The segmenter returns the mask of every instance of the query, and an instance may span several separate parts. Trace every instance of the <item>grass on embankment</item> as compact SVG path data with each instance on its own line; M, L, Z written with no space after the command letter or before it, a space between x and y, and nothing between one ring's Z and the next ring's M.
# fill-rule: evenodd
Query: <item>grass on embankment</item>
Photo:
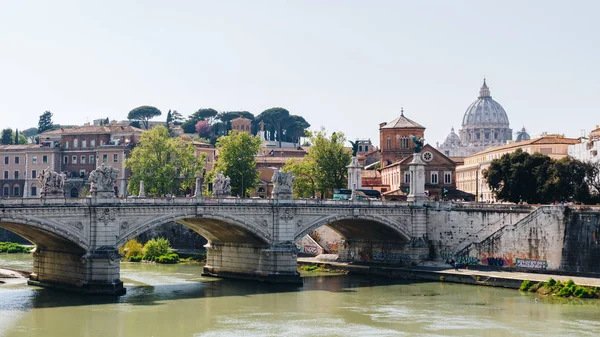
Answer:
M300 265L297 270L304 272L325 273L346 274L348 273L348 271L340 269L332 269L328 268L326 264L322 264L318 265L316 264L312 264L314 265Z
M0 242L0 253L29 253L31 249L31 248L15 243L9 242Z
M600 298L600 289L596 287L582 286L576 285L571 279L564 283L551 278L547 281L537 282L526 280L522 282L520 289L521 291L553 296L568 298Z

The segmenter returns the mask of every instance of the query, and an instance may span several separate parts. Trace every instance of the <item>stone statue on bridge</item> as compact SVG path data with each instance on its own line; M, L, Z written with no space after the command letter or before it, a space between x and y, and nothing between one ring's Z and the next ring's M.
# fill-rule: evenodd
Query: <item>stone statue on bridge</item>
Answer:
M109 198L116 197L115 192L115 188L118 177L119 170L115 168L114 168L103 164L91 172L89 178L91 182L90 191L93 196L104 198Z
M272 181L274 185L272 194L272 198L276 199L285 200L289 200L293 199L293 182L294 178L291 172L274 171L276 172L273 174Z
M230 178L225 176L221 172L217 172L213 180L213 196L217 198L222 198L231 196Z
M64 183L66 179L64 174L60 174L54 171L53 171L48 167L42 171L38 178L41 188L40 194L40 198L64 198Z

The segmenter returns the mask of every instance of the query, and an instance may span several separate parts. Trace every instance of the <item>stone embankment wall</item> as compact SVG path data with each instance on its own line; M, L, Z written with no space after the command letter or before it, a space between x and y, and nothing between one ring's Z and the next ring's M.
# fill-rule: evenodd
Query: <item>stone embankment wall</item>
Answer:
M564 221L565 233L564 241L561 258L560 269L567 272L573 272L591 274L598 274L594 276L600 276L600 208L576 208L565 213Z
M448 206L429 207L427 213L427 236L432 246L432 259L437 260L444 260L452 258L472 242L478 242L486 238L504 226L516 223L530 214L536 208L527 206L518 206L479 204L469 204L465 206L457 204Z

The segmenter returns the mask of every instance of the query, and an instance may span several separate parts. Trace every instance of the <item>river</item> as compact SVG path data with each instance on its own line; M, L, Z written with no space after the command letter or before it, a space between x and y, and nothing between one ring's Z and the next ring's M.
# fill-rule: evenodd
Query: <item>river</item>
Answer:
M133 263L122 263L121 276L127 288L127 294L117 298L86 296L27 286L25 280L3 279L8 283L0 284L0 336L88 337L103 336L143 337L154 336L380 336L595 336L600 334L600 300L569 300L559 301L527 294L513 290L433 282L400 282L343 275L304 277L304 287L273 285L202 277L200 265L157 265ZM31 271L32 260L28 254L4 255L0 256L0 266Z

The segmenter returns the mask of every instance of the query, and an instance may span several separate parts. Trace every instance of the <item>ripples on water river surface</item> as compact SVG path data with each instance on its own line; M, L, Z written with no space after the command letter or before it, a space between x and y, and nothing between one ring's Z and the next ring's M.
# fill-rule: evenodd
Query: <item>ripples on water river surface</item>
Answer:
M27 286L23 280L4 279L5 284L0 284L0 336L88 337L103 336L143 337L152 336L394 336L600 336L600 302L596 300L574 300L558 302L528 294L522 294L514 290L443 283L412 282L408 283L349 276L317 276L304 278L304 287L281 286L201 277L200 265L159 265L122 263L121 276L127 288L127 295L114 298L86 296ZM31 257L27 255L6 255L0 255L0 266L31 271Z

